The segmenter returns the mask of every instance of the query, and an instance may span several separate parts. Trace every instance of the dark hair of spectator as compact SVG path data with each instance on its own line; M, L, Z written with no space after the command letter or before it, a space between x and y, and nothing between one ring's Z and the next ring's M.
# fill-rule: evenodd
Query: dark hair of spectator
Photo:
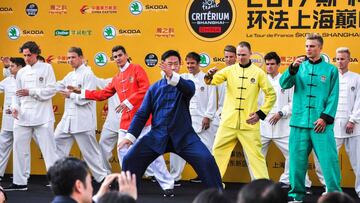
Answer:
M264 59L265 61L273 59L276 61L276 64L280 64L281 60L277 53L275 52L271 52L267 53L264 57Z
M68 196L72 194L73 190L76 180L80 180L86 188L86 178L89 173L89 169L85 162L76 158L72 157L66 157L56 161L52 167L51 166L47 174L47 177L51 184L51 187L55 195L59 195Z
M79 57L84 55L83 54L83 53L81 48L79 47L70 47L68 51L68 52L72 52L77 54Z
M225 196L223 192L214 188L210 189L208 189L203 191L197 195L193 201L193 203L231 203L231 201Z
M134 198L127 194L115 191L111 191L105 194L99 199L97 203L136 203L136 200Z
M191 52L187 54L185 59L191 58L189 59L194 59L197 63L198 65L200 62L200 55L198 53L194 52Z

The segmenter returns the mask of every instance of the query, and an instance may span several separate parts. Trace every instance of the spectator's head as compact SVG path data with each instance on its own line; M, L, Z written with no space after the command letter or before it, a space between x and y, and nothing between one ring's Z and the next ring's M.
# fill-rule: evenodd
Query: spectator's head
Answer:
M222 191L218 190L213 188L214 189L208 189L203 191L197 195L193 201L193 203L230 203L232 202L226 197Z
M162 56L161 57L162 62L171 67L174 72L178 73L180 71L181 59L179 52L178 52L174 50L169 50L165 52L164 52Z
M40 47L33 41L29 41L25 43L20 47L20 53L24 55L24 59L26 63L30 65L34 65L37 61L37 56L42 53L41 52Z
M136 200L134 198L127 194L115 191L111 191L109 192L108 192L101 197L97 203L136 203Z
M340 192L331 192L322 196L318 199L317 203L355 203L355 202L348 194Z
M261 203L263 196L263 195L268 188L269 187L274 184L273 181L266 179L257 179L246 185L241 189L238 195L237 203Z
M283 189L282 189L280 184L278 183L268 186L262 194L262 203L287 203L287 196L288 198L287 191Z
M0 187L0 203L5 203L7 200L7 196L5 192L1 186Z
M69 196L79 203L91 203L92 199L93 189L91 181L91 176L88 167L85 162L76 158L71 157L68 157L57 160L55 163L48 171L47 176L51 184L51 187L55 195Z

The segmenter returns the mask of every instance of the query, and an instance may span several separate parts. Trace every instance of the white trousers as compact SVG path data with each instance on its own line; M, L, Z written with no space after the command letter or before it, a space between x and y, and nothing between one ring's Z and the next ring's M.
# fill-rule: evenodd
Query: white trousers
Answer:
M360 136L352 136L354 137L342 138L335 138L338 153L342 145L344 145L345 149L350 161L350 163L356 177L355 182L355 187L354 185L355 190L359 197L360 199ZM325 185L323 176L318 160L315 157L315 164L317 171L317 177L318 175L320 181L322 180L323 185Z
M289 136L285 137L275 138L271 138L263 136L261 136L262 148L261 150L264 156L265 157L266 157L271 141L275 142L274 143L282 153L285 159L285 164L284 171L280 177L279 182L286 183L284 184L290 185L289 178ZM311 187L311 183L312 184L309 178L308 174L306 174L305 185L307 187Z
M148 172L145 173L149 174L153 174L155 177L157 181L163 190L169 189L173 189L174 187L174 180L170 174L166 166L165 161L162 155L161 155L150 164L147 169ZM117 150L120 164L120 166L122 165L123 157L125 156L129 149L124 147L125 148L119 149ZM145 135L151 130L151 126L148 126L144 127L140 135L137 139L138 140ZM119 130L119 134L118 139L118 143L123 140L127 132Z
M170 173L176 182L177 181L181 180L181 176L186 163L186 161L176 154L174 153L170 153ZM210 152L212 152L216 131L215 126L210 124L210 128L199 133L198 134L201 140Z
M45 161L45 165L47 170L51 167L58 158L56 151L56 147L55 142L53 135L54 124L52 121L45 124L37 126L21 126L14 123L14 132L13 155L13 183L20 185L27 185L27 180L29 175L30 149L30 144L32 136L33 135L41 151L43 157Z
M56 147L59 157L64 157L68 156L72 147L74 140L76 140L83 157L90 169L94 178L97 182L101 182L106 176L107 172L104 167L104 163L102 158L102 154L101 154L99 145L96 139L95 130L88 131L77 133L70 133L72 134L62 132L58 127L55 132L55 139Z
M113 156L112 152L117 142L118 138L118 132L116 132L106 128L103 128L101 134L99 142L101 153L103 158L104 166L107 172L107 174L111 174L112 172L112 168L110 162L109 163L110 160Z

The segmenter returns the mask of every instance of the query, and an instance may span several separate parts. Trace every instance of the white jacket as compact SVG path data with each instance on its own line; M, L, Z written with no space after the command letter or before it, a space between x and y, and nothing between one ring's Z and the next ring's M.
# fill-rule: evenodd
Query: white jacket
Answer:
M269 138L280 138L289 136L290 130L289 124L290 120L292 106L293 88L285 90L280 87L279 80L281 75L280 73L273 78L269 75L267 76L273 87L276 93L276 101L273 107L267 116L264 120L260 120L260 132L262 136ZM284 112L283 113L283 117L279 120L275 126L271 125L269 122L270 118L280 111ZM260 90L259 99L259 107L263 104L264 93Z
M205 73L201 71L195 75L188 73L181 75L185 79L192 80L195 84L195 94L190 101L190 105L189 109L192 120L192 125L196 133L200 133L202 130L202 121L205 116L211 120L214 119L217 107L216 102L216 88L213 86L205 84L204 79Z
M56 90L54 87L56 81L53 69L51 65L47 63L43 63L38 61L33 66L27 65L18 71L16 78L16 82L17 90L24 89L29 89L29 96L19 97L14 97L12 104L12 110L16 109L19 113L18 119L19 120L15 119L14 123L21 126L34 126L41 125L47 123L51 121L55 122L52 104L52 97L56 94Z
M349 137L356 136L360 135L360 125L359 127L360 119L360 78L359 74L349 71L342 75L339 72L339 99L337 111L335 118L334 125L334 136L337 138L344 138ZM351 134L346 134L346 125L348 121L354 122L355 124L354 132Z
M117 133L120 128L121 114L120 112L118 113L115 111L116 107L120 105L120 101L118 96L119 95L115 94L113 96L108 99L108 111L106 119L102 127L110 130ZM97 78L97 84L98 88L103 89L109 83L112 81L112 78L104 79Z
M65 133L77 133L94 130L96 129L96 102L91 100L81 99L79 94L71 93L69 98L65 98L65 109L62 118L57 127L57 130L60 130ZM92 90L96 89L97 82L95 77L91 69L87 67L83 64L75 70L70 72L65 76L63 80L57 82L57 90L65 90L67 86L71 85L77 87Z
M13 98L14 96L15 98L16 86L16 81L13 75L10 75L0 82L0 92L4 92L4 99L3 110L2 125L1 129L4 130L9 131L13 131L13 127L14 119L12 116L11 111L11 106Z

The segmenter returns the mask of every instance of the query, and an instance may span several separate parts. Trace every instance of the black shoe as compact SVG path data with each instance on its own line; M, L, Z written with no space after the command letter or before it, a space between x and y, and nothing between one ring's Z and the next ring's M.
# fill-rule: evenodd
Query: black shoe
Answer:
M4 187L4 191L24 191L28 190L27 185L21 185L13 184L13 183L8 186L9 187Z
M311 187L306 187L306 195L312 195L313 193L311 189Z
M174 193L173 189L166 189L162 192L164 193L163 196L166 197L174 197Z
M174 181L174 186L178 187L182 185L181 184L180 180L176 181Z
M156 176L150 176L150 178L151 182L156 183L157 181L155 177Z
M190 182L193 183L200 183L203 181L197 176L196 178L192 179L190 179Z
M282 189L289 189L290 187L291 186L285 183L281 182L280 181L280 185Z

